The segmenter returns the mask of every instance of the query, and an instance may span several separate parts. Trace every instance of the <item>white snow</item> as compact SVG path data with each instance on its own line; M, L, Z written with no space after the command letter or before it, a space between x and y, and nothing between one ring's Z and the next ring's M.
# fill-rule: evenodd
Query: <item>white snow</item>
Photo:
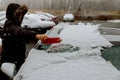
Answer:
M74 15L71 13L67 13L63 16L63 20L66 21L73 21L74 19Z
M119 23L120 23L120 20L108 20L107 22Z
M1 66L1 70L11 78L15 77L14 76L15 69L16 67L14 63L3 63Z
M61 30L61 32L58 36L62 38L62 42L57 44L53 44L52 46L56 46L56 47L61 44L68 44L70 45L79 47L80 49L76 51L70 52L60 52L48 53L44 50L38 50L34 48L32 49L31 50L25 62L21 68L18 73L15 77L14 80L120 80L120 73L110 62L106 62L100 55L101 55L100 49L101 51L101 46L108 47L112 46L112 44L102 36L99 32L99 25L93 25L89 23L85 25L84 23L80 23L77 25L71 25L63 23L62 23L57 26L53 28L53 32L59 31ZM53 35L52 33L51 37ZM58 49L59 51L59 46Z
M41 17L35 14L29 13L31 14L26 14L24 18L22 23L22 27L24 27L24 25L28 25L28 27L33 28L40 28L51 27L55 26L55 23L52 21L41 21L40 17L41 19Z
M28 26L30 28L40 28L51 27L55 26L55 22L51 21L50 21L53 16L52 14L46 13L43 12L40 16L40 13L39 15L36 13L37 14L28 12L24 17L24 18L21 25L23 27ZM5 18L6 11L0 11L0 27L4 28L3 27L4 23L6 20L6 16ZM45 21L47 20L43 21L40 19L46 19L46 18L49 20ZM43 14L45 15L42 15ZM47 16L46 17L46 15L47 15ZM50 17L47 17L48 16Z

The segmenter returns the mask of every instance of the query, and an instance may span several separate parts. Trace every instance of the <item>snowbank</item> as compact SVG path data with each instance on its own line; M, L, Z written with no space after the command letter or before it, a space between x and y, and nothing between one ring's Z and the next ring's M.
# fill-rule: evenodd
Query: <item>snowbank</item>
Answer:
M52 45L52 46L50 47L55 46L62 44L70 44L70 45L79 47L80 49L76 51L70 52L69 51L67 52L62 53L60 52L48 53L44 50L31 49L31 50L26 61L21 68L17 75L16 75L14 80L21 80L19 79L26 80L68 80L118 80L120 79L119 77L120 73L110 62L106 62L100 55L101 55L100 49L101 51L101 46L108 47L112 46L112 44L107 40L99 33L99 27L98 25L86 24L80 23L77 25L71 25L62 23L57 26L53 28L53 32L55 32L56 34L57 29L61 31L59 35L62 39L63 40L61 43ZM52 36L53 34L49 35ZM58 49L59 51L59 46Z
M107 22L119 23L120 23L120 20L108 20Z
M74 21L74 15L72 13L68 13L64 15L63 18L64 21Z

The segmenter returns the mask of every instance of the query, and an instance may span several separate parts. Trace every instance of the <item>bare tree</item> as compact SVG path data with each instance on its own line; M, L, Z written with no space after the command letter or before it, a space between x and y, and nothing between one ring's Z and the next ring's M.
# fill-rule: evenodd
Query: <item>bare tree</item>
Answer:
M82 8L83 2L79 3L78 7L75 12L75 15L82 15Z

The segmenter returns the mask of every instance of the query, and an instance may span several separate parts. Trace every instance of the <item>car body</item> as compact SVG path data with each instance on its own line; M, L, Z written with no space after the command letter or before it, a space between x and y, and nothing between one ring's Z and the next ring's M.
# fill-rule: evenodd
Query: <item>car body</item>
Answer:
M108 47L112 45L98 33L98 26L93 26L90 24L89 23L90 26L80 23L80 25L68 25L68 23L62 23L60 24L59 24L46 33L48 36L53 37L60 37L62 38L62 42L54 44L44 44L40 41L37 42L35 46L31 49L25 62L15 77L14 80L23 80L21 79L28 80L40 80L38 79L45 80L66 80L70 79L73 80L78 80L82 78L84 80L88 79L89 78L85 76L88 75L90 76L90 79L94 79L94 76L100 79L96 79L98 80L101 80L101 78L107 78L103 76L105 75L106 74L114 74L118 72L113 73L115 72L107 70L105 69L111 69L109 64L105 63L107 62L103 60L102 59L99 55L100 46ZM104 74L105 70L107 72ZM102 69L102 71L100 70L98 69ZM108 77L112 77L111 75ZM99 77L99 76L101 76L103 77ZM92 32L93 34L90 33ZM79 32L79 36L78 34ZM97 70L97 74L96 73Z
M22 28L29 30L35 31L40 33L43 34L48 30L55 26L56 25L55 22L48 20L43 20L45 21L41 20L41 16L37 15L33 13L28 12L24 17L22 24L21 23ZM7 19L5 17L6 13L5 12L1 12L0 15L1 15L0 18L0 27L2 30L5 20ZM49 19L49 18L48 17L48 19Z
M22 27L28 30L32 30L40 33L43 34L48 30L49 30L55 26L56 24L52 21L48 21L44 20L46 21L41 20L40 16L37 15L32 13L29 13L25 15L22 23Z

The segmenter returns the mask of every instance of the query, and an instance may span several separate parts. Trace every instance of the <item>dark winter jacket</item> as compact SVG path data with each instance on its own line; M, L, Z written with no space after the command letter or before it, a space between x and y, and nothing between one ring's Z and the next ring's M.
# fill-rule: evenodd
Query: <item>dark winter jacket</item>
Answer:
M25 58L25 52L26 48L25 44L26 44L25 42L29 40L30 41L32 40L36 41L35 36L37 34L36 32L32 32L25 30L21 28L21 23L25 14L27 11L27 7L25 6L21 6L17 4L13 3L11 3L7 8L6 13L6 17L7 19L4 25L3 34L3 38L2 36L3 40L2 43L3 47L2 56L2 60L1 58L2 63L5 62L10 62L15 63L20 67L23 62L24 62Z

